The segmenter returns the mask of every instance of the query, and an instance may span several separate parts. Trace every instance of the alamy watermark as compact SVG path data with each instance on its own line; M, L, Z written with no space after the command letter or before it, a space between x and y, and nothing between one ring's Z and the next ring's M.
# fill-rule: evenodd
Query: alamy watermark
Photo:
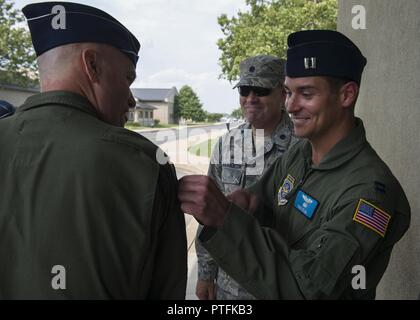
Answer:
M365 30L366 28L366 8L362 5L356 5L352 7L352 14L354 15L352 19L352 28L355 30Z
M365 290L366 288L366 270L364 266L360 265L354 265L352 269L352 274L356 274L355 275L352 279L351 285L354 290Z
M55 5L52 9L52 14L55 14L54 18L52 20L51 24L53 29L57 30L62 29L66 29L66 11L64 6L60 5Z
M54 274L54 275L51 281L51 287L55 290L65 290L66 288L66 270L64 266L60 265L54 265L52 268L51 273Z
M228 132L221 140L221 147L215 149L210 161L211 164L234 165L243 166L247 175L261 175L264 169L264 130L257 129L254 133L252 129L239 129ZM198 157L188 152L188 147L199 143L202 141L218 140L220 136L220 129L207 130L200 128L189 129L186 127L179 126L177 130L170 130L158 131L156 135L156 142L162 148L157 150L156 159L160 164L165 164L170 161L177 164L192 165L200 164L206 165L210 162L206 157ZM207 145L202 145L201 154L208 154Z

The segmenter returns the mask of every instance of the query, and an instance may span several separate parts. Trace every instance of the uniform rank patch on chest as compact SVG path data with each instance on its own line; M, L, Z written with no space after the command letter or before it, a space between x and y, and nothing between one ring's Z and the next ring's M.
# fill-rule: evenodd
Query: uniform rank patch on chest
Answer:
M354 215L353 220L363 225L379 234L380 236L384 237L386 233L391 216L384 211L374 205L363 199L360 199Z
M285 198L288 193L293 189L295 181L295 177L294 179L289 173L283 182L282 186L279 188L278 195L278 206L282 206L286 204L287 204L288 200L286 199Z
M299 190L294 203L294 207L300 212L305 215L308 219L312 219L313 216L319 204L319 202L307 194L300 190Z

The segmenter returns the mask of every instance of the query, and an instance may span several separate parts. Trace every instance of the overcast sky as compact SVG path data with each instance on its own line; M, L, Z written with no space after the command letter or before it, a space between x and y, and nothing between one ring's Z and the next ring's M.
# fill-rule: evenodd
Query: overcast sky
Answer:
M105 11L113 16L127 27L141 42L140 57L137 67L137 78L132 88L169 88L175 85L178 90L185 84L190 85L199 97L205 110L212 112L229 113L239 106L237 90L232 90L233 84L225 80L217 79L221 72L218 62L220 55L216 42L223 36L216 19L220 14L225 13L230 17L237 14L238 10L246 10L245 0L118 0L112 1L106 0L73 0L72 2L82 3L96 7ZM27 4L41 1L14 0L16 7L20 9Z

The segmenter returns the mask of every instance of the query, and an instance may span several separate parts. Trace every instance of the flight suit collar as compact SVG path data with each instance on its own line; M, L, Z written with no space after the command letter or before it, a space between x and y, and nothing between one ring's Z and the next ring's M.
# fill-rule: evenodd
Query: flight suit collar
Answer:
M335 145L327 154L318 166L312 165L312 168L318 170L330 170L338 167L352 159L355 156L365 147L367 143L365 130L363 122L360 118L355 118L356 126L351 130L349 134ZM302 146L303 150L302 150L306 163L311 164L312 162L312 148L310 143L307 139Z
M50 92L45 92L34 95L28 98L23 105L19 108L17 112L23 112L28 110L53 104L60 105L77 109L90 114L98 118L96 111L90 102L84 97L78 94L72 92L64 91L48 91Z

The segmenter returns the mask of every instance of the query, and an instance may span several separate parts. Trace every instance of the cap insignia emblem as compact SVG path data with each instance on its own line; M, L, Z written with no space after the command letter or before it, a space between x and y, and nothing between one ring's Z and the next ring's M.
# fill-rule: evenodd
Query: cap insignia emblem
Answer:
M316 69L317 67L317 59L315 57L311 57L309 58L304 58L304 65L306 70L311 69Z

